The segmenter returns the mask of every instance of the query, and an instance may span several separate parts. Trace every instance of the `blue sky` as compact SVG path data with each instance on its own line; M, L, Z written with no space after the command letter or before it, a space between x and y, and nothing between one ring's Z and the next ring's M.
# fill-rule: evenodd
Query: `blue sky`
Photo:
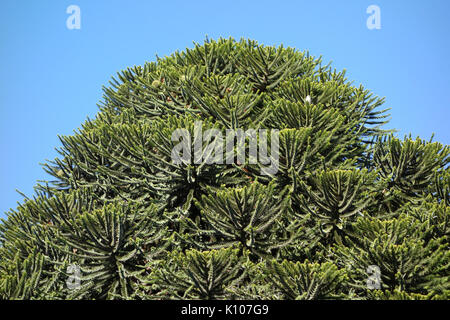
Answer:
M207 34L212 40L219 37L250 38L267 45L285 45L308 51L315 56L322 55L325 62L332 60L334 68L347 70L347 77L356 84L361 83L377 95L386 97L385 107L391 107L392 120L386 128L397 128L399 137L409 133L427 139L435 132L435 140L449 145L450 133L448 127L450 100L449 92L450 56L450 1L355 0L337 1L328 0L302 1L214 1L62 0L2 0L0 6L0 146L3 153L0 159L0 217L22 199L16 189L32 197L35 182L48 178L39 164L56 157L55 147L61 146L57 136L71 134L88 117L94 117L98 110L96 105L102 97L101 89L116 72L127 67L155 60L155 55L164 56L191 46L193 41L202 42ZM81 30L70 30L66 27L67 7L72 4L81 7ZM373 4L381 8L381 30L368 30L366 8Z

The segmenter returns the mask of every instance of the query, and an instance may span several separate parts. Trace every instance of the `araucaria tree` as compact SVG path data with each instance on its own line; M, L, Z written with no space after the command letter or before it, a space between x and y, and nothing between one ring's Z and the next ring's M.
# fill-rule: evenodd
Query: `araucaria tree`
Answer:
M412 299L448 299L450 292L449 266L450 200L449 147L440 143L407 137L402 140L382 128L388 114L381 107L384 101L361 86L353 86L344 75L306 53L289 48L265 46L246 40L222 39L205 43L156 61L124 70L105 88L100 110L95 119L86 121L74 135L61 137L60 157L43 165L53 179L36 185L35 196L27 198L0 223L0 299ZM225 138L227 130L266 132L255 137L245 136L240 145L233 136L231 155L224 140L214 140L219 149L195 149L196 139L205 139L206 132L220 132ZM247 151L255 141L262 145L265 139L268 156L277 161L276 172L265 172L264 158L252 159ZM181 141L172 135L178 128L191 138L187 152L198 161L174 161L173 152ZM239 146L244 147L244 157L238 158ZM228 150L221 155L216 150Z

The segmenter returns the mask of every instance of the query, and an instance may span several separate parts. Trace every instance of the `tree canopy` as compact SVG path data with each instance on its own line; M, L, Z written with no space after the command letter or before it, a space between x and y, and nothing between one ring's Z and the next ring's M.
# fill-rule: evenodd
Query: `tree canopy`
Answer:
M400 140L382 126L387 123L388 110L382 108L384 100L363 87L353 85L346 76L318 58L292 48L265 46L251 40L218 39L206 41L182 52L121 71L107 85L96 118L86 120L72 136L62 136L57 158L44 164L43 168L52 178L36 185L34 196L27 198L0 223L0 299L431 299L448 299L450 291L449 208L450 175L448 168L450 149L441 143L408 137ZM178 142L173 140L172 133L181 127L193 136L199 130L215 129L225 135L226 130L251 129L279 133L278 171L264 175L262 163L233 159L232 163L209 163L204 156L199 163L172 162L172 151Z

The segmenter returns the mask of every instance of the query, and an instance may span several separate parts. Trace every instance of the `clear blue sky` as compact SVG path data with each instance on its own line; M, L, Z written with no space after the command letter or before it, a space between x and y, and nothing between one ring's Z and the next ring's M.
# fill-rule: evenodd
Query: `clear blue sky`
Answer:
M398 135L410 134L427 139L435 132L435 140L449 145L450 69L450 1L353 0L337 1L330 0L298 1L218 1L58 0L1 0L0 5L0 150L4 150L0 158L0 217L22 199L15 188L32 197L35 181L47 178L39 163L56 157L55 147L61 146L57 136L71 134L88 116L92 118L97 112L97 105L102 95L101 87L119 70L155 59L155 55L164 56L191 46L193 41L203 42L206 35L214 39L219 37L250 38L267 45L282 45L309 50L312 55L322 55L327 63L331 59L337 69L347 69L348 78L357 84L361 83L378 95L387 97L385 107L391 107L392 119L388 127L401 130ZM369 30L366 26L367 15L366 8L373 3L381 8L381 30ZM66 26L67 14L66 9L71 3L81 8L81 30L69 30Z

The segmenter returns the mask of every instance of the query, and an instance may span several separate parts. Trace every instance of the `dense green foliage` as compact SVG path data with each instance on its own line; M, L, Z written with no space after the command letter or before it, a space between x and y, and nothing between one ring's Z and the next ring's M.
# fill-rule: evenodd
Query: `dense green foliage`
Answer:
M253 41L219 40L205 43L161 59L120 72L106 89L96 119L86 121L74 135L61 137L60 156L43 167L55 180L37 184L34 198L28 198L0 224L0 299L415 299L448 299L450 294L449 206L450 176L448 168L450 148L439 143L406 137L403 141L380 127L386 123L386 110L378 110L384 101L361 86L354 86L339 72L306 53L289 48L262 46ZM176 143L170 138L175 129L184 128L194 135L196 121L202 120L202 129L256 129L279 130L279 171L272 175L261 174L261 164L235 161L229 164L173 163L171 153ZM374 270L378 270L379 282L372 283Z

